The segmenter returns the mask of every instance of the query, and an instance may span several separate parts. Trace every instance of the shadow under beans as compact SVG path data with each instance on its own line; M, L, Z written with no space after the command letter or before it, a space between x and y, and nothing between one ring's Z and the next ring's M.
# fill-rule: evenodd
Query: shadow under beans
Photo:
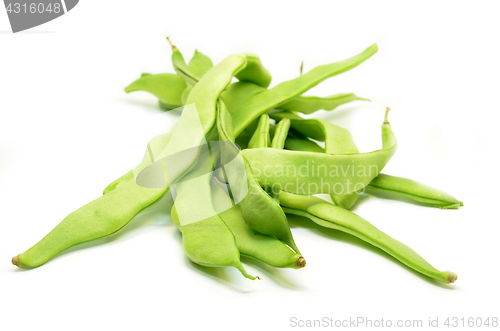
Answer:
M306 228L320 235L325 238L333 239L341 242L351 244L364 249L371 251L371 252L394 262L421 279L433 285L443 288L444 289L453 290L456 288L451 284L445 284L422 274L414 270L382 250L352 235L336 230L323 227L304 217L295 215L287 215L287 217L291 226L296 227Z

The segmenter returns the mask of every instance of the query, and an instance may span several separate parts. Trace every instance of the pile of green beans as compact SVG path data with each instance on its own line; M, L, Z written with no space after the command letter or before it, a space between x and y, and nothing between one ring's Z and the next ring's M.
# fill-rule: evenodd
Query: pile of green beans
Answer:
M144 74L125 88L125 92L146 91L158 98L159 106L166 111L182 107L181 117L171 131L150 140L141 163L106 187L102 196L71 213L37 244L12 259L12 263L22 269L38 267L72 246L110 236L120 231L139 213L158 202L170 190L175 199L171 212L172 220L182 234L182 244L186 254L193 262L206 267L234 267L245 277L253 280L260 277L247 274L239 256L247 256L274 267L301 269L307 262L300 252L288 223L287 214L303 216L321 226L349 233L377 247L409 267L429 277L445 283L453 283L457 278L456 274L436 269L409 247L394 239L349 210L362 194L382 191L393 197L403 196L417 201L420 205L445 209L457 209L464 204L447 193L409 179L380 173L397 150L397 139L388 120L388 108L381 128L382 148L368 153L360 153L349 131L327 121L301 116L323 110L330 111L344 104L355 101L369 101L350 92L326 97L304 96L305 92L327 79L356 67L376 53L378 49L375 44L352 58L317 67L289 81L283 82L271 88L271 75L256 54L246 53L230 55L215 66L209 57L198 50L187 64L179 49L169 41L173 51L171 59L175 73ZM318 198L317 194L327 194L332 200ZM156 183L147 182L148 177L156 179ZM239 162L239 167L229 166Z

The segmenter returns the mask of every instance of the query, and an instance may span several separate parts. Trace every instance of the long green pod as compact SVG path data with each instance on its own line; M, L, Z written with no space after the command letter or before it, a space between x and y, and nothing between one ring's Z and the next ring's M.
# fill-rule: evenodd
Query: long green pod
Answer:
M186 87L186 84L182 78L175 74L165 73L152 75L151 74L143 75L125 88L125 92L128 93L135 91L143 91L148 92L156 96L159 100L163 109L168 110L180 107L182 106L181 96Z
M410 179L383 174L379 174L379 176L373 179L367 187L368 188L377 191L404 196L423 203L431 205L431 206L443 209L456 209L464 205L463 202L458 200L450 194Z
M164 196L168 189L154 189L141 187L132 180L124 183L111 192L89 203L70 214L40 241L28 250L12 259L12 263L21 268L32 268L40 266L58 254L71 247L76 245L110 236L122 230L138 213L159 201Z
M335 154L281 150L265 148L248 149L241 151L249 162L260 185L293 193L302 194L347 194L358 191L370 183L372 179L376 177L389 161L397 149L397 141L389 123L385 121L382 127L382 149L367 153L341 154Z
M201 154L193 170L179 182L172 187L175 199L172 209L172 219L182 234L182 242L184 250L189 259L198 264L210 267L235 267L247 278L254 280L258 278L248 274L242 265L240 259L240 253L236 245L234 236L230 230L215 210L213 205L210 182L212 176L210 156Z
M295 195L284 192L279 193L279 199L286 213L307 217L319 225L325 227L342 231L357 237L383 250L411 268L427 276L445 283L452 283L456 281L457 275L452 272L448 271L443 272L436 269L425 260L412 249L381 231L364 219L357 215L345 209L326 202L318 202L306 196Z
M287 221L286 216L277 202L265 192L254 177L252 169L248 163L243 155L241 165L244 169L244 173L242 169L236 169L235 175L228 177L233 178L233 182L229 184L234 196L239 197L237 201L240 207L244 219L247 225L252 229L266 235L274 236L292 248L296 253L300 253L295 243ZM225 107L223 101L219 102L217 125L219 137L222 141L234 143L234 132L232 126L232 119L230 114ZM223 164L228 164L230 159L226 156L228 151L223 150L221 156ZM246 191L246 194L239 193Z
M289 119L285 119L281 121L275 126L275 132L271 143L271 147L274 148L278 149L282 149L284 148L287 137L291 123Z
M255 131L248 144L248 148L252 148L269 147L271 143L270 135L269 130L269 115L263 113L259 119L257 127Z
M333 76L340 74L353 68L363 62L376 53L378 49L376 43L361 53L347 60L342 61L327 65L319 66L304 74L292 80L280 84L271 89L255 95L251 97L238 107L232 111L234 131L236 137L254 120L264 113L298 96L327 79Z
M237 246L241 254L258 260L275 267L284 268L293 268L297 269L305 267L306 263L305 259L299 254L294 252L285 244L276 238L261 234L253 230L246 224L240 209L240 205L235 204L226 192L213 177L211 184L212 190L212 198L214 206L220 217L225 223L234 235Z
M361 98L352 93L345 93L341 94L338 94L327 97L308 96L304 96L292 99L292 100L278 106L275 108L289 111L298 112L305 114L311 114L319 110L325 110L329 111L334 109L341 105L354 101L359 100L366 101L370 101L367 99Z

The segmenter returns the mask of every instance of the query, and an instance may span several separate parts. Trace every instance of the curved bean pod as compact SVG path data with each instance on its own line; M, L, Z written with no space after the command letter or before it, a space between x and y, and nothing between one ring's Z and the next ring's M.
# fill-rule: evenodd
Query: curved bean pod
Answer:
M240 253L236 245L235 238L230 230L214 209L211 192L210 181L213 173L205 171L211 166L210 156L202 155L193 169L183 180L173 186L175 201L171 211L172 219L182 234L182 242L184 250L189 259L198 264L210 267L234 267L240 271L244 277L254 280L258 278L248 274L240 262Z
M217 181L213 178L211 183L214 206L219 215L234 235L237 246L241 254L258 260L275 267L284 268L293 268L297 269L305 267L306 263L305 259L299 254L292 251L289 247L279 240L273 237L264 235L254 231L246 224L241 212L240 206L234 203Z
M125 88L125 92L128 93L135 91L146 91L156 96L159 100L163 109L168 110L174 109L182 106L181 96L186 87L186 85L182 78L175 74L164 73L162 74L150 75L152 74L143 75L138 79Z
M260 59L257 55L249 53L245 53L247 61L247 65L245 69L234 76L240 81L251 82L264 88L267 88L270 84L272 79L271 75L267 69L263 66Z
M275 108L279 109L296 112L300 112L304 114L310 114L315 112L319 110L325 110L329 111L334 109L343 104L358 100L367 101L371 100L358 97L352 93L344 93L342 94L338 94L327 97L305 96L299 97L278 106Z
M197 77L202 78L205 73L213 67L213 64L210 58L204 54L196 50L194 55L191 59L188 64L188 67L191 73Z
M383 174L379 174L379 176L373 179L367 187L373 190L405 196L417 201L431 205L431 206L443 209L456 209L464 205L463 202L458 200L450 194L409 179Z
M412 249L381 231L364 219L353 213L345 209L326 202L319 202L320 198L311 199L306 196L295 195L284 192L280 192L279 197L280 201L286 213L307 217L319 225L325 227L342 231L357 237L381 249L411 268L427 276L445 283L452 283L456 281L457 275L452 272L448 271L443 272L436 269L425 260Z
M248 144L248 148L252 148L269 147L271 143L270 135L269 130L269 117L267 114L263 114L259 119L256 130L255 131Z
M236 109L232 111L234 131L236 137L254 120L264 113L300 95L328 78L342 73L355 67L376 53L378 49L376 43L361 53L349 59L331 64L317 67L306 73L292 80L279 84L273 88L253 96L247 100Z
M382 126L382 135L383 149L367 153L343 154L325 154L265 148L250 149L242 150L243 154L249 162L260 185L293 193L304 194L348 194L361 189L380 173L397 149L397 141L388 122L384 122ZM304 167L307 174L304 174Z
M156 203L164 196L168 189L156 189L144 188L138 185L133 180L124 183L111 192L89 203L70 214L39 242L25 252L13 258L11 262L21 268L33 268L42 265L56 255L73 246L113 235L123 229L138 213Z
M199 82L200 77L191 72L190 68L186 63L183 56L176 46L175 47L167 36L167 39L170 44L172 48L172 54L171 58L174 69L177 74L189 85L193 86Z
M271 143L271 147L274 148L278 149L282 149L284 148L287 137L291 123L289 119L285 119L281 121L275 126L275 132Z
M240 191L240 187L246 187L248 191L244 197L238 202L246 224L252 229L266 235L274 236L292 248L296 253L300 253L295 243L287 221L286 216L277 202L263 190L255 178L252 169L248 163L243 155L243 161L245 169L246 181L245 185L238 181L235 186L231 182L231 191ZM232 128L232 121L231 116L225 107L223 102L219 102L217 125L220 139L229 142L234 142L234 134ZM224 165L226 163L224 149L221 157ZM234 175L234 179L242 181L241 176ZM241 197L241 194L236 195Z

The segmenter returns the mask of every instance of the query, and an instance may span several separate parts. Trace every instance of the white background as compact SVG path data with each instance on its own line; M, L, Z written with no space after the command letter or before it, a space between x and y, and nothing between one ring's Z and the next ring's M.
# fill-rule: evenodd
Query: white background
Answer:
M500 55L498 5L491 1L462 4L455 2L375 2L169 1L81 1L69 14L23 33L11 34L5 10L0 12L0 330L175 330L199 327L226 330L288 329L292 316L302 320L328 318L336 320L364 317L374 320L424 320L438 317L441 325L447 317L500 317L498 281L499 226L497 184ZM390 120L399 142L399 150L383 172L411 178L445 190L466 203L460 210L441 210L381 197L363 196L352 210L419 253L438 269L455 271L459 277L455 285L441 285L408 269L384 253L348 235L322 229L304 220L291 221L293 235L308 263L303 270L277 270L244 258L246 271L263 279L259 281L246 280L234 269L212 269L196 266L183 255L180 236L170 218L167 200L138 216L119 235L70 249L38 269L24 271L12 266L9 259L32 246L72 211L101 195L104 187L140 162L148 139L169 129L180 114L160 112L154 97L142 92L126 95L122 89L142 73L173 72L166 36L170 36L188 60L196 48L211 57L215 64L234 52L256 52L273 75L273 85L298 76L301 60L305 70L355 55L376 41L381 51L353 70L322 83L306 94L325 96L342 92L354 92L373 101L347 104L332 112L319 111L316 115L352 130L355 141L363 152L380 148L380 132L385 106L391 106Z

